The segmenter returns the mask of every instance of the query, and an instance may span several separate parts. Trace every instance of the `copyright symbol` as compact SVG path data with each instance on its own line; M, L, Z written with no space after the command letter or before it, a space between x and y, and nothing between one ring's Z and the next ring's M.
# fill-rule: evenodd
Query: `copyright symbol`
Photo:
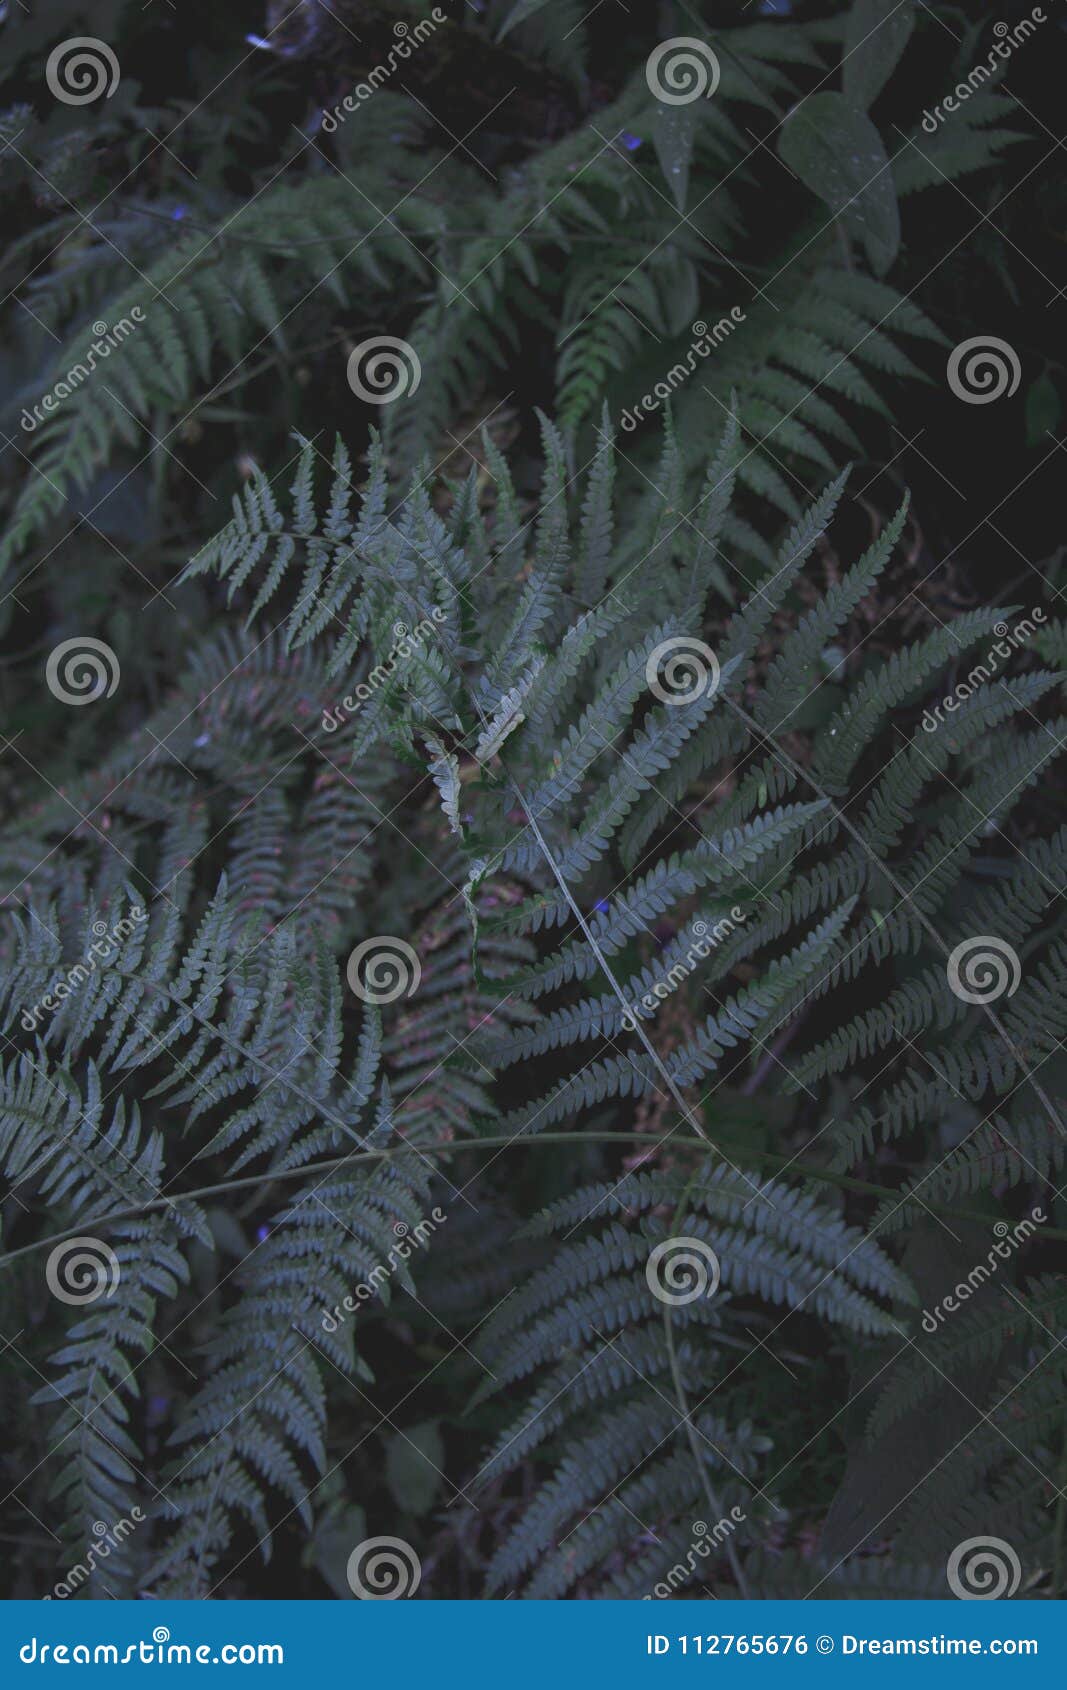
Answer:
M828 1654L833 1652L834 1648L834 1642L832 1638L823 1634L816 1639L816 1649L821 1654Z

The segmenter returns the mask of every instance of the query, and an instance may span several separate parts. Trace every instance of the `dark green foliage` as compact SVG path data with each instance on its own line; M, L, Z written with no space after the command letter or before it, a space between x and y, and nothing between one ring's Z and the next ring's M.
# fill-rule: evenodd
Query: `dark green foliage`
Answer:
M349 1552L378 1533L411 1541L430 1597L945 1596L948 1556L967 1537L1000 1536L1022 1563L1020 1594L1064 1595L1064 1204L1067 1042L1062 569L1000 539L1001 511L961 513L926 406L1008 455L1023 436L951 397L944 364L974 315L1017 296L1007 203L1035 140L999 74L931 135L922 110L979 56L978 30L953 49L955 9L828 4L823 17L715 16L716 95L674 107L651 92L652 15L620 31L572 0L496 1L418 42L406 67L331 127L320 119L370 72L344 26L298 6L234 67L234 22L196 7L203 65L161 69L131 6L100 9L123 63L122 90L87 118L40 95L51 27L11 23L11 289L45 338L8 323L9 452L0 556L9 572L0 838L0 1260L13 1536L46 1518L59 1547L28 1546L7 1593L44 1595L106 1524L139 1521L84 1595L347 1597ZM1000 242L978 282L922 246L974 194ZM350 353L384 334L400 339L410 391L375 409L346 374ZM65 640L103 643L116 683L79 710L49 668ZM96 321L136 326L31 432L16 419L86 360ZM1040 452L1055 454L1055 379L1021 342ZM86 1243L109 1283L82 1297L55 1288ZM1005 971L1000 991L967 990L972 950ZM367 5L369 43L417 10ZM141 151L162 130L198 167ZM213 108L209 67L237 81ZM994 561L969 565L979 529Z

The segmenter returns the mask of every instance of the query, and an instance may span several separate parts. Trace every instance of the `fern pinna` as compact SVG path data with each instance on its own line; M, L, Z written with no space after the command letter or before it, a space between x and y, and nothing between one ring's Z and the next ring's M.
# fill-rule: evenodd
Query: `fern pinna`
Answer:
M540 491L518 484L491 438L482 443L492 482L396 487L377 444L361 486L347 451L300 442L289 489L255 474L225 529L190 560L188 580L220 580L248 626L207 640L150 730L179 754L132 779L121 758L82 778L75 833L49 798L0 847L20 891L4 945L1 1153L13 1196L5 1280L30 1298L41 1360L28 1369L48 1419L39 1477L74 1547L136 1493L147 1517L103 1573L111 1590L190 1596L240 1590L249 1565L297 1532L317 1556L382 1425L374 1392L396 1322L413 1323L483 1448L437 1539L486 1595L594 1595L870 1593L873 1561L885 1589L943 1595L945 1555L982 1516L1036 1570L1055 1550L1040 1477L1061 1462L1062 1298L1040 1259L1064 1152L1061 1089L1064 825L1044 776L1065 740L1057 671L1021 647L1012 671L982 681L937 732L924 726L952 671L1022 609L972 609L888 654L847 637L908 531L905 500L849 568L826 570L826 538L846 521L847 475L838 475L740 570L730 543L744 437L728 418L690 511L623 480L606 416L587 464L546 419ZM802 1485L846 1403L855 1447L918 1464L888 1509L843 1490L816 1556L806 1552ZM960 1274L958 1255L1041 1208L1042 1220L956 1328L930 1315ZM40 1292L89 1241L111 1290L86 1306ZM368 991L352 959L387 938L408 958L404 991ZM680 490L688 471L668 414L654 486ZM971 970L975 942L1011 972L1010 990L994 997ZM916 1425L945 1423L937 1466L916 1457ZM109 954L56 994L101 931ZM777 1433L783 1368L797 1410Z

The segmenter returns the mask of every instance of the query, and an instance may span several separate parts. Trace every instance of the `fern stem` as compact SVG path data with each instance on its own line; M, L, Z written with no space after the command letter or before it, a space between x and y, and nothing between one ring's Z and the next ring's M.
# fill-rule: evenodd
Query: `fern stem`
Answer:
M763 1082L774 1067L779 1065L779 1060L802 1027L806 1018L802 1015L797 1017L784 1028L765 1051L753 1074L746 1080L740 1089L743 1096L752 1096L758 1092Z
M210 1200L224 1194L257 1186L261 1188L307 1176L335 1172L357 1164L386 1160L405 1154L416 1147L402 1143L393 1147L366 1150L282 1170L245 1176L212 1184L101 1215L0 1256L0 1269L19 1258L49 1247L87 1229L97 1229L185 1201ZM592 1130L583 1132L544 1133L530 1136L502 1135L451 1141L417 1147L420 1155L445 1155L465 1149L494 1149L550 1143L615 1141L630 1143L637 1141L662 1142L663 1134Z
M604 953L569 888L527 802L509 770L508 777L513 790L527 816L532 831L540 849L560 889L596 959L625 1013L629 1016L631 1007ZM635 1031L685 1120L691 1125L697 1136L711 1146L713 1142L693 1115L671 1075L650 1041L641 1023L635 1020Z
M22 1257L50 1247L80 1233L101 1228L185 1201L209 1200L234 1191L258 1186L262 1188L306 1176L336 1172L358 1163L387 1159L407 1153L414 1146L402 1144L394 1147L358 1152L275 1172L250 1175L209 1185L97 1216L0 1256L0 1269ZM530 1135L500 1135L456 1140L416 1147L421 1156L444 1156L464 1150L497 1150L575 1143L614 1143L660 1145L665 1141L663 1132L587 1130L574 1132L546 1132ZM780 1153L726 1143L715 1148L755 1162L765 1162L780 1169L794 1167L798 1174L862 1194L883 1199L901 1199L900 1191L828 1170L805 1168ZM990 1214L925 1200L925 1208L955 1218L989 1224ZM1041 1238L1067 1241L1067 1230L1043 1226Z
M923 929L944 957L950 957L951 949L887 863L882 860L832 797L807 769L798 764L770 733L765 730L735 701L724 696L725 704L779 759L797 778L808 785L829 807L839 823L857 844L877 871L883 874L900 900L912 910ZM1028 1072L1023 1056L1000 1019L989 1003L983 1003L981 1007L1015 1061L1060 1135L1067 1136L1063 1123L1050 1098L1032 1073Z
M708 1474L706 1461L691 1419L689 1404L676 1353L671 1306L664 1304L663 1315L669 1364L677 1405L683 1418L690 1447L706 1497L716 1521L708 1528L714 1530L716 1525L725 1518ZM731 1536L725 1539L726 1554L741 1597L749 1600L749 1589ZM676 1231L685 1209L695 1174L688 1180L675 1210L671 1230Z
M1051 1595L1054 1600L1059 1598L1062 1590L1064 1538L1064 1528L1067 1521L1067 1496L1064 1491L1064 1483L1067 1478L1067 1437L1065 1437L1059 1472L1060 1487L1056 1507L1054 1527L1054 1554L1052 1578Z
M184 216L181 220L182 228L208 234L212 240L264 249L285 256L298 249L349 240L366 241L386 238L411 239L407 232L399 228L379 227L368 230L357 229L291 240L275 240L235 234L226 229L220 231L217 226ZM567 231L566 244L592 244L599 248L613 246L634 249L634 237L597 232L593 234ZM451 238L485 241L486 228L463 228L450 226L446 229L420 231L421 237L427 240ZM127 203L124 210L167 224L173 232L174 225L172 216L149 207ZM523 240L551 242L562 247L564 239L557 232L523 229Z
M715 1518L708 1530L714 1530L714 1525L723 1520L724 1516L707 1473L702 1451L699 1445L696 1432L691 1422L688 1401L677 1360L670 1308L664 1308L664 1323L670 1370L679 1409L682 1414L690 1446L710 1509ZM726 1537L724 1546L740 1596L747 1600L750 1595L744 1573L731 1537Z

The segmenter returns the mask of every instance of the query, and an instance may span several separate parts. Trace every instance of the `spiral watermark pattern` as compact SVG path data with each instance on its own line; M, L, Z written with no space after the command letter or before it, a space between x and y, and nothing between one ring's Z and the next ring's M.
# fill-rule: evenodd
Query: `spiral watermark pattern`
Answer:
M686 636L675 636L657 645L650 654L646 663L646 681L653 695L661 702L672 706L687 705L706 695L713 694L720 683L720 665L714 652L702 641Z
M49 1289L58 1300L70 1305L82 1305L96 1301L102 1296L109 1298L118 1286L121 1276L119 1261L113 1250L102 1240L88 1235L64 1240L49 1253L45 1268L45 1278Z
M947 963L947 982L955 996L968 1004L981 1005L993 1002L1005 995L1013 996L1021 981L1021 963L1016 951L1004 941L993 935L980 935L963 941L953 949Z
M1017 390L1021 377L1021 365L1017 354L1008 342L994 336L980 335L962 342L954 348L948 360L947 375L949 388L956 397L967 403L981 405L992 403L1006 394L1010 397Z
M646 1280L651 1291L658 1300L670 1306L682 1306L704 1297L710 1298L718 1289L721 1276L719 1260L714 1251L701 1239L689 1236L677 1236L662 1241L650 1252L646 1265Z
M388 1004L403 996L410 996L418 989L422 974L421 963L417 953L406 941L392 935L381 935L364 940L354 948L349 957L346 969L347 980L353 992L361 1001L377 1005Z
M77 706L84 706L101 698L112 696L118 686L121 675L119 660L113 649L103 641L87 636L79 636L62 642L53 649L46 662L46 682L51 693L62 703Z
M713 97L720 81L720 66L716 55L706 43L695 37L676 37L667 40L653 50L646 63L646 78L650 91L657 100L668 105L686 105L698 99Z
M995 1537L975 1537L962 1542L951 1553L946 1567L947 1582L954 1595L960 1600L981 1600L1008 1599L1014 1595L1020 1584L1022 1572L1019 1558L1012 1546L1002 1539Z
M415 393L420 385L422 372L420 359L414 348L406 340L381 334L362 342L350 354L347 366L347 380L354 394L367 403L383 405Z
M363 1540L352 1552L348 1560L346 1572L349 1585L356 1597L362 1600L396 1600L413 1596L420 1584L422 1571L420 1560L414 1549L404 1540L387 1535Z
M97 37L74 37L66 40L53 49L46 63L45 76L48 89L55 99L69 105L82 105L91 103L102 97L110 99L117 89L120 78L120 64L112 48Z

